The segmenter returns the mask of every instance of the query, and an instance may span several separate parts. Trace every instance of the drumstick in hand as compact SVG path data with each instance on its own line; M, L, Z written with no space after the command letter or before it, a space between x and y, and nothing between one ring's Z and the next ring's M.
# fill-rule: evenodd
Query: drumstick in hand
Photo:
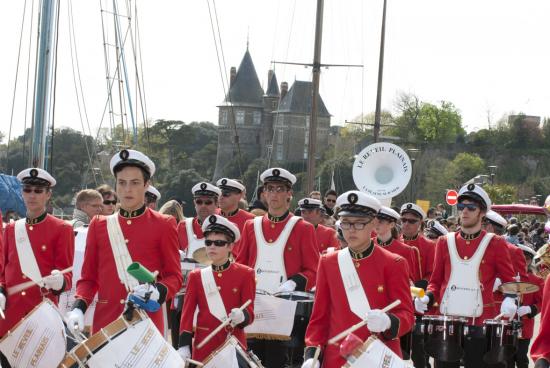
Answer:
M186 368L190 362L190 364L193 364L198 367L203 367L204 365L204 364L198 361L194 360L190 358L187 358L186 361Z
M36 285L38 285L37 283L31 280L23 283L18 284L8 289L8 296L16 294ZM70 267L65 269L59 272L62 274L65 274L72 271L74 267ZM43 280L44 278L40 279Z
M319 358L320 352L321 351L320 346L317 346L315 352L312 363L311 367L315 368Z
M231 318L228 318L223 322L214 330L202 341L197 346L198 349L202 348L205 344L209 342L215 335L231 322ZM238 309L243 310L252 302L250 298Z
M367 320L365 319L360 322L343 331L329 340L327 344L334 344L348 335L367 324ZM400 304L402 302L398 299L393 302L384 308L383 307L382 312L387 312Z

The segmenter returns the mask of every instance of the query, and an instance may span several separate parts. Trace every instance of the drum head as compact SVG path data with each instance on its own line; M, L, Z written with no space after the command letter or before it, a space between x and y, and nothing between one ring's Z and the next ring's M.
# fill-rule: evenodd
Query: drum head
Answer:
M492 364L503 363L512 358L516 351L516 347L511 345L505 345L503 346L499 346L494 348L485 354L483 358L484 362L488 364Z
M459 345L455 343L449 342L443 342L428 338L425 344L425 352L432 357L437 360L445 362L455 362L460 361L464 354L463 348Z
M212 264L212 262L208 257L206 251L206 247L202 247L195 250L192 255L194 260L202 264L208 265Z

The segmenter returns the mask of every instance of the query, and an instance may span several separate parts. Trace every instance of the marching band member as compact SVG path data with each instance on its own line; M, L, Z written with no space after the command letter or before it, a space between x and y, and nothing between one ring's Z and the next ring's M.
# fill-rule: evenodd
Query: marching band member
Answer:
M93 320L92 334L119 318L124 309L129 291L141 299L150 293L149 299L155 301L162 305L167 298L171 298L180 288L182 283L182 276L179 262L178 245L175 218L160 214L148 208L144 203L145 193L155 169L154 163L143 153L133 150L123 150L113 156L110 163L111 171L116 180L116 191L121 204L119 212L106 217L100 216L93 219L89 227L81 276L77 283L76 298L73 309L68 315L68 323L70 328L83 330L84 326L84 313L96 294L98 298ZM140 284L126 271L131 262L138 262L151 271L158 271L157 281L154 285ZM162 310L148 314L162 334L164 330Z
M432 240L436 240L441 236L445 235L449 232L448 231L438 220L434 219L435 220L429 220L426 225L424 232L425 237Z
M218 204L218 199L221 194L220 189L210 183L200 182L193 186L192 191L196 214L195 218L186 218L184 221L180 222L177 229L178 233L179 243L183 251L187 251L188 247L195 249L195 246L189 246L193 243L199 242L199 246L204 246L204 236L201 227L204 220L209 216L215 214ZM192 254L188 254L188 258L192 258Z
M398 234L396 227L396 223L400 218L400 214L390 208L382 205L376 217L377 219L375 230L377 235L374 239L375 244L390 252L400 256L406 260L409 277L411 281L415 280L414 276L418 273L417 269L419 264L416 250L412 247L405 244L397 240Z
M507 367L528 368L529 364L528 352L534 329L534 319L540 310L542 299L542 294L544 287L544 279L532 273L530 266L536 253L534 250L527 246L521 244L516 247L522 250L522 255L526 264L527 278L523 280L538 286L539 290L536 292L523 295L517 312L522 321L521 334L518 339L517 350L514 356L507 363Z
M464 348L464 363L466 368L477 368L486 366L482 359L486 348L486 339L483 333L482 325L484 320L492 318L496 315L492 291L495 278L499 277L504 283L513 281L514 274L506 242L502 237L488 233L482 229L482 220L491 204L488 194L478 185L470 184L460 188L457 207L460 215L461 230L459 233L450 233L437 241L434 270L430 279L427 295L422 298L415 298L415 307L418 313L424 313L433 303L440 301L440 312L444 315L470 317L468 324L468 334L465 339ZM505 297L499 312L508 318L513 317L517 308L514 297ZM461 362L441 362L436 360L436 367L459 367Z
M161 198L161 194L153 185L149 185L145 193L145 202L146 206L153 210L157 210L157 206L158 202Z
M16 178L22 182L22 195L27 211L26 218L7 225L4 234L2 253L2 265L0 273L0 307L4 312L6 319L0 319L0 337L2 337L46 297L57 304L60 293L71 288L72 272L63 273L59 272L72 266L74 250L74 235L72 225L51 215L46 212L46 206L52 195L52 189L56 184L56 180L45 170L38 168L30 168L20 172ZM29 281L29 278L41 287L33 287L8 296L9 289L16 285ZM4 355L0 354L1 367L11 367Z
M413 203L405 203L400 209L402 228L403 242L407 245L412 247L417 251L418 267L411 271L416 273L413 278L414 286L426 289L430 277L432 273L433 267L435 248L435 243L431 240L427 239L422 233L422 224L426 217L424 210L419 206ZM422 315L417 315L416 320L415 327L412 333L411 358L416 368L424 368L428 366L428 358L424 351L424 337L421 331Z
M220 213L219 214L226 218L237 226L240 232L242 232L246 221L254 218L254 215L244 210L239 208L239 201L244 197L245 187L244 185L235 180L226 178L222 178L217 181L216 185L221 191L221 196L219 200ZM236 243L233 250L233 254L238 254L238 243Z
M246 339L244 331L244 327L253 322L254 316L253 303L255 296L255 274L253 269L237 263L232 263L229 258L235 242L239 240L240 233L236 225L224 217L217 215L212 215L207 218L202 225L208 258L212 261L212 265L200 270L195 270L190 273L180 326L179 353L184 360L191 357L195 360L202 361L226 342L228 331L223 329L201 348L196 348L215 328L228 318L232 320L230 333L238 339L242 347L246 350ZM198 312L195 332L193 334L193 321L196 308ZM252 300L251 304L243 310L239 309L248 300ZM193 340L193 349L190 348Z
M335 250L340 249L335 230L329 227L322 225L324 210L321 200L310 198L304 198L298 202L301 214L304 220L312 224L315 228L318 249L320 254L326 253L328 248Z
M263 216L257 217L245 224L236 261L255 269L257 280L257 289L271 293L309 290L315 286L315 277L319 258L319 254L316 243L314 227L300 217L290 214L289 205L292 195L292 186L296 181L296 177L285 169L279 168L270 168L262 173L260 178L264 185L268 204L268 213ZM279 368L284 366L286 359L286 348L284 342L272 340L249 339L249 345L267 368Z
M414 320L410 292L410 285L406 262L402 257L375 246L370 236L376 225L376 217L381 205L377 199L358 191L349 191L338 197L336 207L340 209L338 213L345 238L348 244L348 248L322 256L317 273L316 291L313 311L306 333L306 342L305 361L301 368L317 368L312 366L315 347L323 348L323 367L341 367L346 361L339 355L339 346L327 345L328 339L366 318L368 324L353 333L364 340L374 333L379 333L384 343L401 357L401 352L398 338L411 330ZM400 300L401 304L385 314L381 309L396 300Z
M535 363L535 368L550 368L550 281L547 279L544 286L540 325L539 332L532 345L531 346L531 358Z

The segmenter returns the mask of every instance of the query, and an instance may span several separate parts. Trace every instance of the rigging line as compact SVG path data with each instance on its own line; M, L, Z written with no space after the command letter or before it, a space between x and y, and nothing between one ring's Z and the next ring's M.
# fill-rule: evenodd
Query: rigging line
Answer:
M234 130L235 138L235 143L237 147L237 151L238 155L237 158L237 162L239 170L240 177L242 178L243 174L241 163L240 147L236 125L235 118L235 114L229 91L226 92L226 88L224 80L224 75L221 64L220 59L220 55L217 42L216 37L215 27L209 0L206 0L208 8L211 27L213 37L215 45L215 49L217 57L219 72L222 84L222 88L225 96L228 101L231 113L232 119L229 119L229 123Z
M24 119L23 144L23 162L26 162L26 143L27 137L26 135L27 127L28 107L29 97L30 68L31 62L30 62L32 47L32 39L33 31L34 23L33 25L34 19L34 5L36 1L32 0L31 7L30 32L29 30L29 45L27 59L26 85L25 96Z
M222 80L222 84L224 89L224 95L226 95L228 100L229 100L231 113L233 122L231 125L234 131L235 137L235 143L237 147L237 160L239 171L240 178L243 179L242 160L242 156L240 146L240 141L238 133L238 130L236 126L235 113L233 105L229 91L230 89L230 85L229 80L227 74L227 69L224 55L223 46L219 24L219 20L217 14L217 10L215 0L212 0L213 8L214 10L215 22L218 34L219 47L223 66L224 67L220 66L219 57L218 58L218 63L220 70ZM216 38L214 28L212 28L214 39ZM223 81L225 75L225 85ZM226 91L225 86L227 86L227 95Z
M102 125L105 115L107 108L109 108L109 119L111 130L111 136L115 132L116 134L114 118L112 112L114 108L113 106L110 82L110 76L109 53L109 49L107 46L107 41L105 29L107 24L104 21L104 17L103 0L100 3L100 14L102 30L103 45L104 51L104 57L106 76L107 98L106 104L101 118L96 139L96 141L99 137L99 131Z
M84 114L86 114L83 92L81 89L80 94L77 84L77 73L80 78L78 67L78 59L76 51L76 43L74 27L74 17L72 11L72 0L68 0L67 5L68 9L67 14L68 18L69 36L69 41L73 81L77 103L77 108L83 132L83 137L88 159L89 163L89 170L94 174L93 169L93 161L92 157L86 136L86 130L84 125L84 121L82 117L83 113L81 108L80 95L82 95L82 103L84 110ZM92 174L96 187L98 184L96 177ZM79 87L82 87L81 83ZM89 122L88 127L89 129Z
M271 147L271 153L268 154L267 159L267 165L266 169L271 166L271 160L273 156L273 151L276 150L275 142L275 138L277 135L275 131L275 126L279 119L279 110L282 99L282 96L280 92L278 101L277 110L274 115L272 134ZM294 0L292 11L291 19L288 36L287 43L286 42L287 47L285 53L285 61L288 57L288 52L289 54L291 36L293 31L294 21L296 6L296 0ZM283 75L285 74L287 65L283 63Z
M56 30L55 34L56 38L55 43L54 66L54 70L53 75L56 76L53 80L53 100L51 117L51 131L50 156L50 168L49 172L54 176L53 167L54 138L55 120L55 114L57 85L57 71L58 65L57 60L59 40L59 29L60 11L61 7L60 0L57 0L56 25ZM47 143L47 137L46 139L46 145Z
M139 57L139 63L141 79L141 84L142 88L143 98L142 102L143 102L142 110L144 114L144 124L146 131L146 136L149 152L151 151L150 144L150 135L148 117L147 101L146 94L146 90L143 69L143 62L141 40L139 23L137 7L137 2L135 2L135 22L136 32L137 46Z
M23 12L21 24L19 43L16 67L13 96L12 99L12 104L10 118L10 122L8 136L6 158L6 173L8 173L9 167L9 153L11 137L13 122L13 120L15 105L16 94L18 81L20 58L22 47L23 32L25 21L26 10L27 4L27 0L25 0L23 8Z
M365 95L364 97L365 83L365 67L361 68L361 117L362 115L361 123L363 123L364 111L364 103ZM361 64L364 65L364 42L364 23L365 22L361 21L361 33L360 31L361 37ZM365 19L364 14L364 2L360 0L361 6L361 20Z

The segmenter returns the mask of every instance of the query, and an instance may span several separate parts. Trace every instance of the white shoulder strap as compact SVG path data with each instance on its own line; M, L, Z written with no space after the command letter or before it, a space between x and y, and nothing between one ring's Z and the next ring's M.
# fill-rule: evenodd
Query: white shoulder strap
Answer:
M189 243L195 239L197 238L194 233L193 228L193 222L194 218L190 217L192 218L187 218L185 219L185 223L188 241Z
M131 291L139 284L137 280L130 275L127 271L128 266L132 263L132 260L127 247L121 227L118 220L118 213L113 213L115 214L107 216L107 229L110 243L120 281L125 285L127 291Z
M338 252L338 263L340 272L343 282L347 298L351 311L361 319L366 318L366 314L370 309L368 299L362 285L355 266L354 265L351 255L348 249L344 249L339 251Z
M35 258L25 225L27 221L23 218L16 221L15 224L15 240L21 271L34 282L38 284L42 284L42 276L39 269L36 258Z
M222 322L226 320L227 316L224 304L214 279L212 267L208 265L208 267L201 269L201 276L202 284L205 295L210 313L215 317Z

